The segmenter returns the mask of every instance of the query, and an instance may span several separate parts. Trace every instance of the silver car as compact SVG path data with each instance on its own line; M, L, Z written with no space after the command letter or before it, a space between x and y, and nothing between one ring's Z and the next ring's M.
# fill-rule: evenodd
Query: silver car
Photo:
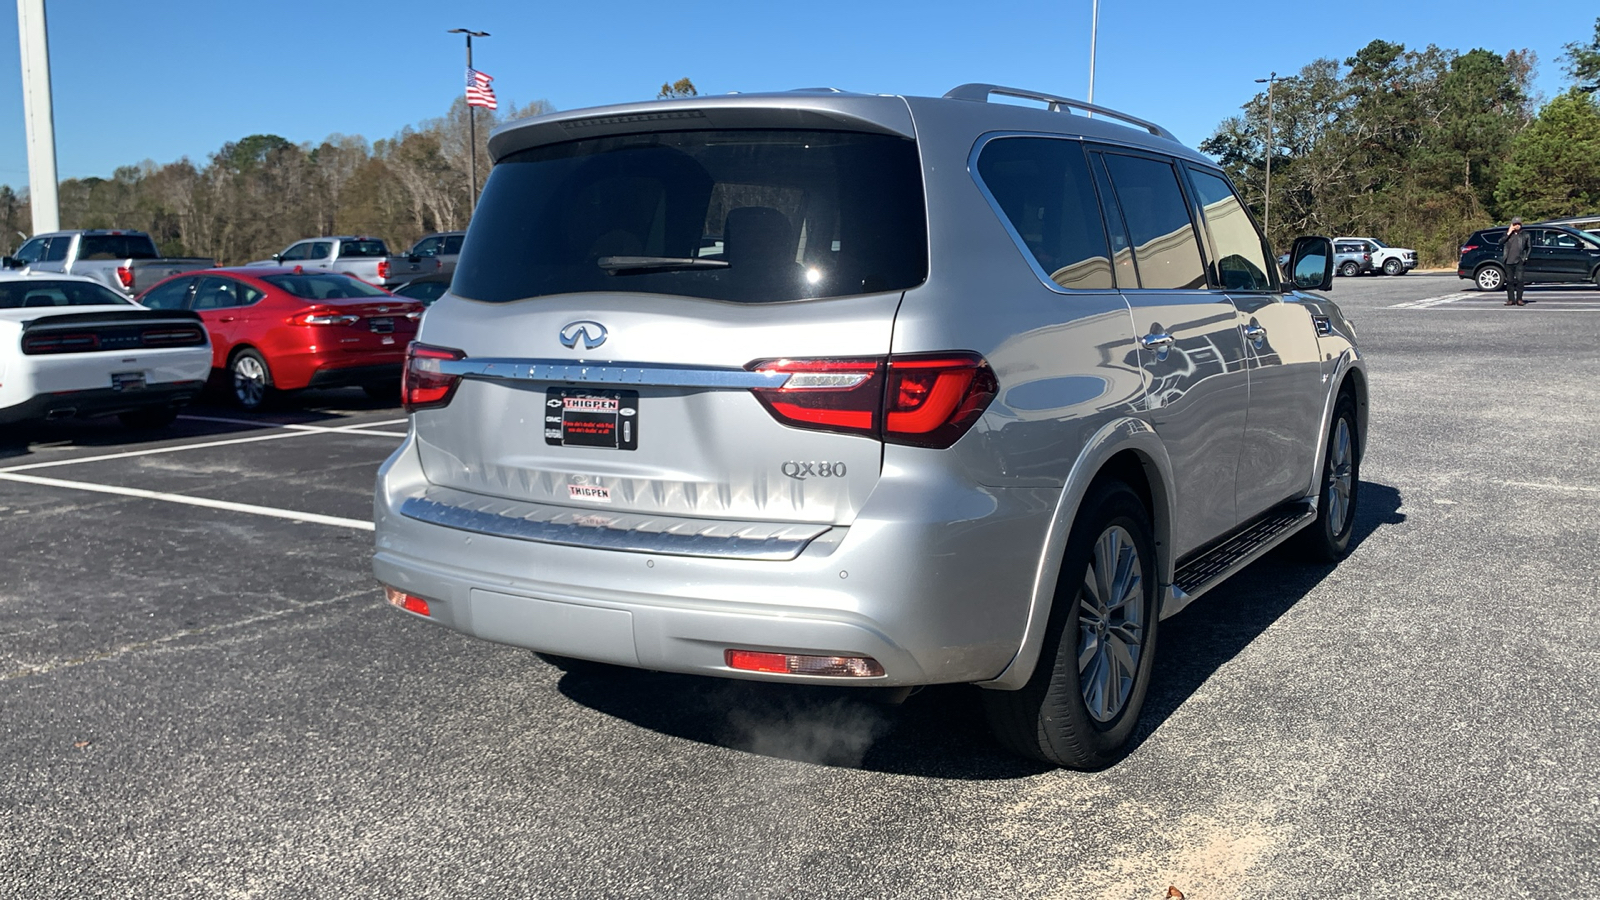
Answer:
M1332 242L1302 237L1291 252L1286 286L1256 225L1221 171L1157 125L1079 101L988 85L965 85L938 99L815 91L663 101L557 113L508 124L489 140L494 165L451 287L426 316L405 368L411 431L378 475L375 572L395 606L457 631L554 655L674 672L775 681L901 688L952 682L983 686L996 736L1020 754L1072 767L1105 766L1122 753L1147 694L1159 622L1291 536L1316 559L1339 559L1351 544L1367 415L1366 375L1351 326L1331 301L1305 292L1332 284ZM989 101L994 94L1032 98L1042 109Z

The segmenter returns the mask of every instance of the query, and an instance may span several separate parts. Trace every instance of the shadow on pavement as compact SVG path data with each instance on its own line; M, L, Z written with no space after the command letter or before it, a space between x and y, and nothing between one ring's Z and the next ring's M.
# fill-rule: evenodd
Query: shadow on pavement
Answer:
M587 707L659 733L770 757L895 774L967 780L1014 779L1049 771L1049 767L1015 758L990 739L977 687L941 686L925 689L897 707L872 701L859 689L832 689L659 673L550 657L546 660L566 671L558 686L564 695ZM1133 745L1137 747L1216 671L1244 648L1336 568L1330 565L1309 566L1271 553L1162 626L1154 680ZM1364 480L1352 550L1382 526L1403 521L1397 489Z
M55 450L82 448L135 450L169 441L206 437L226 437L287 424L337 424L351 414L392 411L398 416L406 415L396 400L373 400L358 388L299 392L280 398L273 406L258 412L245 412L227 404L215 390L209 389L199 402L182 408L177 422L163 428L137 429L124 426L114 415L0 426L0 460L19 464L45 447Z

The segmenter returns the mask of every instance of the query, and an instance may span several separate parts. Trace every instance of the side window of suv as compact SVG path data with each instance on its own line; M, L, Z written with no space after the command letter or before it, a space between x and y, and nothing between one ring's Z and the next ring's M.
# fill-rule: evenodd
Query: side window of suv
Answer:
M1104 158L1124 218L1131 237L1142 288L1148 289L1199 289L1206 287L1206 276L1196 232L1173 165L1166 161L1107 153Z
M1108 289L1114 287L1110 255L1083 147L1076 141L1050 138L1008 137L991 140L981 152L977 162L978 175L1001 212L1045 276L1064 289Z
M1217 284L1226 291L1267 291L1272 289L1262 239L1246 209L1223 178L1207 171L1190 168L1190 172L1216 256L1215 265Z

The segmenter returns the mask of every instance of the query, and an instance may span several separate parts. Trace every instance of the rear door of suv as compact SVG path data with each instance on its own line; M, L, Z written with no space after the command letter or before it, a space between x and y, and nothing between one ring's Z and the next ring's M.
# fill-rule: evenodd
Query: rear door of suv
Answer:
M419 457L440 503L458 506L491 497L536 518L541 508L572 509L599 527L694 532L716 519L729 534L763 523L849 524L878 482L885 434L933 441L976 373L956 359L911 358L888 370L894 317L904 291L927 278L926 215L917 145L906 137L856 132L734 129L609 136L534 146L499 160L484 191L451 290L425 317L418 352L463 357L429 364L464 374L445 406L419 411L414 418ZM905 411L889 414L884 403L902 400Z
M1092 154L1118 273L1118 283L1130 305L1140 345L1139 358L1147 379L1147 414L1171 458L1178 507L1173 514L1175 554L1180 556L1227 532L1237 524L1236 473L1243 444L1248 402L1248 365L1237 310L1227 294L1210 289L1196 226L1174 162L1168 158L1106 147ZM1131 256L1136 279L1129 285L1123 260Z

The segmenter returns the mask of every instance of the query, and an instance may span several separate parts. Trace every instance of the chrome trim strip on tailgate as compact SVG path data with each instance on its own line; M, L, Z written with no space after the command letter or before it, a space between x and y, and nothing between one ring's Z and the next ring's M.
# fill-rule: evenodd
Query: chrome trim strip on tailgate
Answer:
M419 497L407 498L400 506L400 513L408 518L475 533L543 543L627 552L753 560L794 560L810 542L831 529L829 525L726 521L612 512L499 499L435 486Z
M460 376L470 379L573 383L726 389L780 388L791 375L787 372L759 372L736 368L669 366L640 363L617 362L591 363L541 359L468 358L457 360L437 360L438 369L442 374Z

